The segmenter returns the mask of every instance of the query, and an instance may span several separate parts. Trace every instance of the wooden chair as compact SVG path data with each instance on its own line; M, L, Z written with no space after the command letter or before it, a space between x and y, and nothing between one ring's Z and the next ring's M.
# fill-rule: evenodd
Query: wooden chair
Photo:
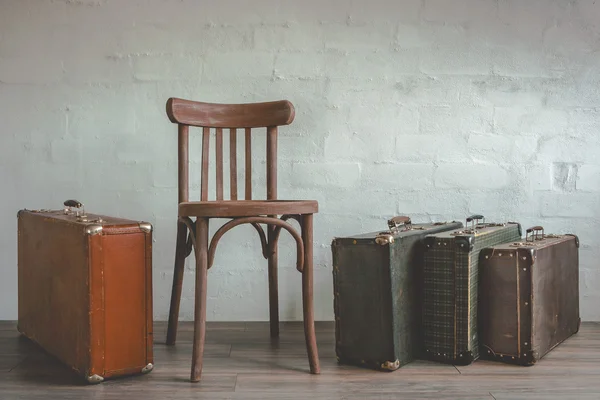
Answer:
M173 282L167 337L167 345L175 345L185 259L195 250L196 269L193 353L192 357L191 382L198 382L201 377L205 336L207 286L207 271L212 265L218 240L230 229L241 224L251 224L258 232L262 246L263 256L268 259L270 330L271 337L279 337L277 258L277 243L281 229L287 230L296 241L297 253L297 269L302 275L303 312L305 337L311 373L318 374L320 370L314 327L313 298L313 213L318 212L318 202L311 200L277 200L277 140L278 126L291 124L295 115L294 106L288 101L241 104L226 104L204 103L170 97L166 105L167 114L171 122L178 123L178 223ZM266 160L267 200L252 200L251 175L252 171L251 152L252 128L266 128ZM202 140L201 196L200 201L189 201L188 134L190 126L203 127ZM237 190L237 158L236 147L237 129L245 129L245 200L239 200ZM230 145L230 200L224 200L223 185L223 129L229 129ZM211 128L215 128L216 200L208 200L209 164L209 143ZM218 229L209 244L209 218L226 218L231 220ZM297 220L301 228L301 235L286 221L291 218ZM260 224L266 224L266 232Z

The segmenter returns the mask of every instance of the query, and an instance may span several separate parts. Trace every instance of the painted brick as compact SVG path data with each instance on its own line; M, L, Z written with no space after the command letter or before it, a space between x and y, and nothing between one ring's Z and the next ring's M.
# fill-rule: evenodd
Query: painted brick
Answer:
M280 135L278 139L278 160L289 160L305 162L315 160L322 160L324 153L324 138L315 135L313 136L292 136ZM238 147L238 152L242 153L243 147ZM242 162L244 161L241 158L238 164Z
M506 170L496 165L474 164L441 164L434 173L435 188L476 189L499 189L507 186L509 181L509 176Z
M319 76L324 76L327 64L335 62L336 58L340 58L340 55L323 53L312 54L310 58L303 53L281 53L275 55L274 66L274 73L281 78L313 78Z
M341 131L330 134L325 140L325 146L324 150L326 158L332 160L376 160L382 162L395 160L397 156L394 152L395 150L394 139L392 135L386 135L386 140L381 140L381 135L371 132L366 132L362 133L356 132Z
M403 105L444 106L455 103L459 100L459 95L461 83L457 77L451 76L419 76L410 75L397 78L394 85L394 100Z
M394 40L395 24L364 25L330 24L323 25L323 41L327 49L346 50L381 50L390 49Z
M545 54L542 50L525 52L503 47L499 47L494 49L492 58L493 66L492 70L495 75L521 78L524 77L544 78L559 77L565 73L563 65L560 63L561 59Z
M37 60L33 60L23 57L0 57L0 82L12 84L46 84L59 82L63 77L63 67L62 62L58 59L52 59L44 60L41 58Z
M567 193L543 192L538 196L539 200L539 208L542 217L563 217L588 218L592 215L595 215L600 199L600 195L587 193Z
M323 41L321 29L315 29L307 30L304 25L296 23L285 23L280 26L266 25L256 27L254 31L254 46L257 50L266 51L274 50L296 52L302 50L324 50L325 47Z
M467 197L463 196L457 196L456 192L436 189L437 190L415 191L406 190L399 196L398 207L398 212L402 215L424 214L429 215L433 214L439 216L443 220L450 221L458 219L466 214L467 210Z
M232 53L221 53L208 56L205 62L202 79L219 82L224 80L241 79L246 79L250 77L266 76L269 77L273 75L273 63L274 55L266 53L262 56L258 54L250 52L234 52ZM252 62L240 63L239 60L252 60Z
M546 109L515 107L496 107L494 117L494 132L503 135L537 135L554 136L563 133L568 129L569 123L568 113L564 110L558 109Z
M387 108L382 108L370 103L369 105L358 105L348 107L346 121L349 130L361 134L374 134L379 135L381 141L392 145L397 132L404 134L415 134L419 132L419 110L415 107L407 107L399 106Z
M64 58L64 79L71 84L104 83L132 82L132 69L129 59L109 56L99 56L97 54L87 57L80 57L76 56Z
M600 109L592 108L576 108L568 111L568 119L569 123L567 129L569 136L583 137L591 139L593 138L597 138L597 134L600 130Z
M498 222L515 221L520 222L519 217L520 213L528 214L535 210L536 203L531 200L528 194L520 193L516 188L511 186L505 189L491 192L474 190L470 191L468 195L468 215L477 214L485 215L486 221L493 222Z
M585 139L564 137L562 136L555 136L547 139L541 138L538 151L538 159L547 161L558 160L562 162L580 163L587 162L593 162L597 160L598 154L600 154L600 143L589 141Z
M399 196L399 191L381 192L365 192L360 194L353 188L342 188L335 186L330 186L326 194L316 186L305 186L301 187L296 185L290 187L286 184L287 188L278 188L280 196L280 198L303 199L311 199L319 202L319 214L330 215L349 215L365 217L393 215L397 213L397 201ZM365 208L365 204L370 205Z
M461 93L461 102L473 106L480 106L515 107L519 108L528 107L542 107L547 101L547 90L539 86L537 81L530 82L529 80L512 77L493 77L482 77L472 78L467 86L466 83Z
M188 79L196 77L198 80L202 75L203 59L196 57L161 56L143 56L132 59L133 71L133 75L137 80L144 81L169 80Z
M539 165L533 165L529 164L531 165L525 167L527 172L528 180L529 184L526 186L536 191L547 191L552 189L552 173L551 166L547 164Z
M543 0L533 0L526 3L521 3L517 6L517 0L498 1L498 21L500 22L498 32L502 34L496 39L503 45L516 44L523 47L529 43L541 44L544 30L553 17L560 2L552 3L549 4ZM544 8L544 12L539 11Z
M492 68L492 53L489 47L482 45L472 45L459 48L437 46L421 54L420 61L420 71L426 74L472 75L490 75Z
M496 2L489 0L461 0L450 2L442 0L424 0L422 17L425 21L442 22L449 24L458 24L483 18L487 19L490 16L496 14Z
M596 165L583 165L578 168L577 174L577 181L575 185L577 190L586 191L600 191L600 166Z
M492 131L492 124L493 108L459 108L448 106L442 106L440 107L421 107L420 112L420 126L422 134L435 134L462 135L470 133L487 133Z
M312 27L313 24L324 25L334 23L346 23L348 19L349 9L351 5L351 0L331 0L327 2L327 7L323 7L322 0L306 0L302 2L292 2L286 3L285 7L281 7L280 1L276 0L269 0L273 2L272 8L277 9L278 22L296 22L306 24ZM266 9L270 7L266 6L260 9Z
M392 189L401 189L414 190L432 188L433 184L432 179L433 178L434 166L425 164L404 164L379 164L367 165L362 167L361 184L370 191L386 191Z
M419 25L413 24L405 24L399 23L396 29L396 35L394 44L396 48L407 49L418 48L430 44L430 41L424 36L423 31Z
M473 160L478 162L493 161L500 164L509 163L526 163L532 160L535 156L537 148L537 138L533 136L501 135L486 134L482 135L473 134L469 136L468 143L468 148L469 154Z
M294 163L292 166L292 184L297 186L308 187L337 187L346 188L353 187L360 181L360 167L358 163L329 163L325 164L315 163Z
M396 135L396 156L398 160L405 161L412 161L421 162L425 161L454 162L459 162L469 158L467 142L467 137L463 136L437 135L434 134L426 135L415 134L417 135Z
M383 21L395 23L398 22L418 22L421 5L421 0L405 0L401 1L391 0L378 0L374 2L362 1L352 1L349 13L349 18L352 22L357 24L366 23L371 23L374 21Z

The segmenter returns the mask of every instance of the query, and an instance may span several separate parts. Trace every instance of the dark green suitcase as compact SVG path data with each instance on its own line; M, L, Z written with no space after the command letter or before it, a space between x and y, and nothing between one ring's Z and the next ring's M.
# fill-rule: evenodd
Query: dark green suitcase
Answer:
M478 301L478 264L480 251L484 248L508 242L519 241L521 237L521 225L515 222L499 223L485 223L484 217L479 214L467 218L466 228L452 231L429 235L425 238L423 304L423 329L424 349L423 358L431 360L460 365L466 365L479 358L477 309ZM476 222L483 219L483 223Z
M426 234L456 229L464 226L459 222L447 222L412 225L409 217L395 217L388 221L389 231L367 233L354 236L335 238L332 242L336 353L340 364L356 365L379 370L395 370L411 361L419 354L420 342L420 305L421 271L423 264L424 238Z

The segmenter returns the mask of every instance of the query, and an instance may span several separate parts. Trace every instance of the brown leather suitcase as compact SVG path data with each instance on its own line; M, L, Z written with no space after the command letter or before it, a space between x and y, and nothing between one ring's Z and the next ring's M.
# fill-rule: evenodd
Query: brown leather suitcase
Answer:
M85 213L80 202L69 199L62 210L19 210L18 215L18 329L21 334L40 345L44 350L70 367L90 383L101 383L105 378L150 372L153 368L152 285L152 227L149 223Z
M579 330L580 323L579 300L579 241L576 235L544 235L543 227L537 226L527 229L525 241L513 242L483 249L480 254L480 346L480 358L521 365L533 365L550 351Z

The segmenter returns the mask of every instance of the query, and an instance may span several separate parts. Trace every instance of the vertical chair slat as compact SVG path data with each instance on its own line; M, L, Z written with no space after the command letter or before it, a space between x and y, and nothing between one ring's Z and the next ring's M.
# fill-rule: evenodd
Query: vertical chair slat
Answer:
M209 152L210 128L204 126L203 130L202 147L202 157L201 194L201 201L208 201L208 178Z
M189 130L189 126L180 124L178 126L178 200L180 203L189 201Z
M237 142L236 129L232 128L230 131L230 200L237 200L237 191L238 193L237 184Z
M246 128L245 131L245 200L252 200L252 188L251 184L252 174L251 151L251 128Z
M223 200L223 135L222 128L216 128L216 144L215 148L216 158L216 200Z
M270 200L277 198L277 127L276 126L272 126L267 128L267 199Z

